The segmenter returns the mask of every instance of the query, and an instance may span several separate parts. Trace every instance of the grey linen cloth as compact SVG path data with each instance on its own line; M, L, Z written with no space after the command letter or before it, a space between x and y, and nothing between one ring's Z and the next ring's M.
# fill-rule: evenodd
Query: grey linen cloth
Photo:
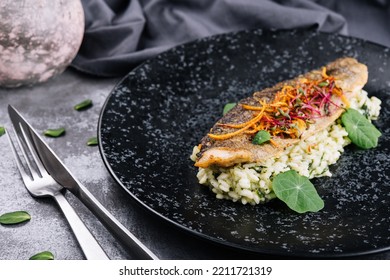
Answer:
M84 38L78 54L72 63L73 67L87 73L102 76L122 76L144 61L174 46L200 38L217 34L247 29L266 28L282 29L305 28L314 28L320 31L348 34L347 21L345 17L335 11L346 8L339 2L351 2L352 0L344 1L282 0L150 0L82 0L85 13L86 23ZM388 0L372 0L374 5L387 9L388 5ZM355 0L359 2L366 0Z

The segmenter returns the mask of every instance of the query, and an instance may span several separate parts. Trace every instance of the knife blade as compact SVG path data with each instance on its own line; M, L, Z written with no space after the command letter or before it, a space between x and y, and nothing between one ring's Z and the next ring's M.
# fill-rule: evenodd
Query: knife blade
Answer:
M149 259L156 260L159 258L152 252L136 237L115 218L93 195L89 192L87 188L76 179L55 153L45 142L35 130L19 112L12 106L8 104L8 112L11 120L14 124L18 123L22 126L24 130L28 132L33 140L33 143L44 166L49 174L61 185L77 197L101 222L111 233L137 257L143 259ZM15 129L20 130L19 125L15 125Z

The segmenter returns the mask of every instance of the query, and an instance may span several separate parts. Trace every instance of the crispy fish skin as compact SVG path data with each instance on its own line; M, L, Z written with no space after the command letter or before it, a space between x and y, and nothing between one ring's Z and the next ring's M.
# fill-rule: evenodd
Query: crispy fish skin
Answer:
M309 137L331 125L345 110L339 107L331 112L331 115L318 118L315 121L308 129L304 131L300 137L295 139L289 138L274 138L275 146L268 143L260 145L252 144L252 136L244 133L225 140L215 140L206 135L201 141L201 149L197 156L197 160L194 166L205 168L214 165L222 167L229 167L239 163L246 163L261 162L266 160L271 157L277 157L285 148ZM368 80L368 71L366 65L359 63L356 59L347 57L338 59L325 66L329 76L334 76L336 85L342 89L346 98L349 99L360 90L361 90ZM278 83L274 86L255 93L250 97L244 99L239 102L241 104L258 105L258 99L272 100L276 93L283 88L284 85L294 85L297 80L301 78L306 78L312 80L318 80L322 79L321 69L317 69L300 76L294 79ZM210 131L213 134L222 134L234 131L234 129L217 125L221 123L239 124L248 121L253 117L253 113L249 110L244 110L241 105L237 105L225 115L214 125Z

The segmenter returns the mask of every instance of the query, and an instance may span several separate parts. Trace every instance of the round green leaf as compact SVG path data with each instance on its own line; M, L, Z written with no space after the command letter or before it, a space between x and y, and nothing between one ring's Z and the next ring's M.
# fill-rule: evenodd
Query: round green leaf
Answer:
M368 149L376 147L378 143L378 139L381 135L381 132L365 117L356 110L350 108L341 116L341 120L345 128L348 133L348 136L354 144L363 149Z
M224 115L228 112L235 106L236 106L236 103L227 103L224 107L223 111L223 115Z
M281 173L274 177L272 183L272 187L275 194L279 199L286 203L289 208L299 213L312 212L316 212L320 210L324 207L324 203L318 194L314 186L307 177L301 176L295 170L291 170L286 172Z
M257 133L253 139L251 143L259 145L265 142L270 140L271 138L271 137L270 133L264 130L262 130L258 132Z

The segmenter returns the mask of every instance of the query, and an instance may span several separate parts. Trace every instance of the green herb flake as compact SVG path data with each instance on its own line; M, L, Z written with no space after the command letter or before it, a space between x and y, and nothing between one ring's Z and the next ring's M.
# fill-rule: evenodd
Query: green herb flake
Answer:
M92 106L93 104L91 99L87 99L83 101L74 106L74 109L78 111L84 110Z
M324 82L319 83L318 86L323 87L325 87L329 85L329 82L324 81Z
M277 108L280 114L289 119L291 119L290 115L289 114L289 110L286 111L288 112L283 111L281 108Z
M4 135L5 133L5 128L0 126L0 136Z
M92 137L88 139L87 144L89 146L94 146L98 145L98 141L97 137Z
M341 120L348 134L348 136L355 145L363 149L368 149L376 147L378 143L378 139L381 135L381 132L366 118L360 113L357 110L349 108L341 117Z
M64 134L65 132L65 128L59 128L57 129L48 129L44 131L44 135L50 137L58 137Z
M255 136L252 141L253 144L259 145L270 140L271 138L271 137L270 133L264 130L260 130Z
M281 173L275 176L272 182L272 187L275 194L279 199L286 203L289 208L299 213L312 212L317 212L324 207L324 203L318 194L314 186L307 177L299 175L295 170L291 170L286 172Z
M9 225L21 223L27 221L28 221L32 218L31 217L26 211L13 211L15 212L11 212L3 214L0 217L0 224Z
M29 260L54 260L54 256L51 252L47 251L43 251L43 252L38 253L30 257Z
M236 103L228 103L224 106L223 111L223 115L224 115L229 112L232 108L236 106Z

